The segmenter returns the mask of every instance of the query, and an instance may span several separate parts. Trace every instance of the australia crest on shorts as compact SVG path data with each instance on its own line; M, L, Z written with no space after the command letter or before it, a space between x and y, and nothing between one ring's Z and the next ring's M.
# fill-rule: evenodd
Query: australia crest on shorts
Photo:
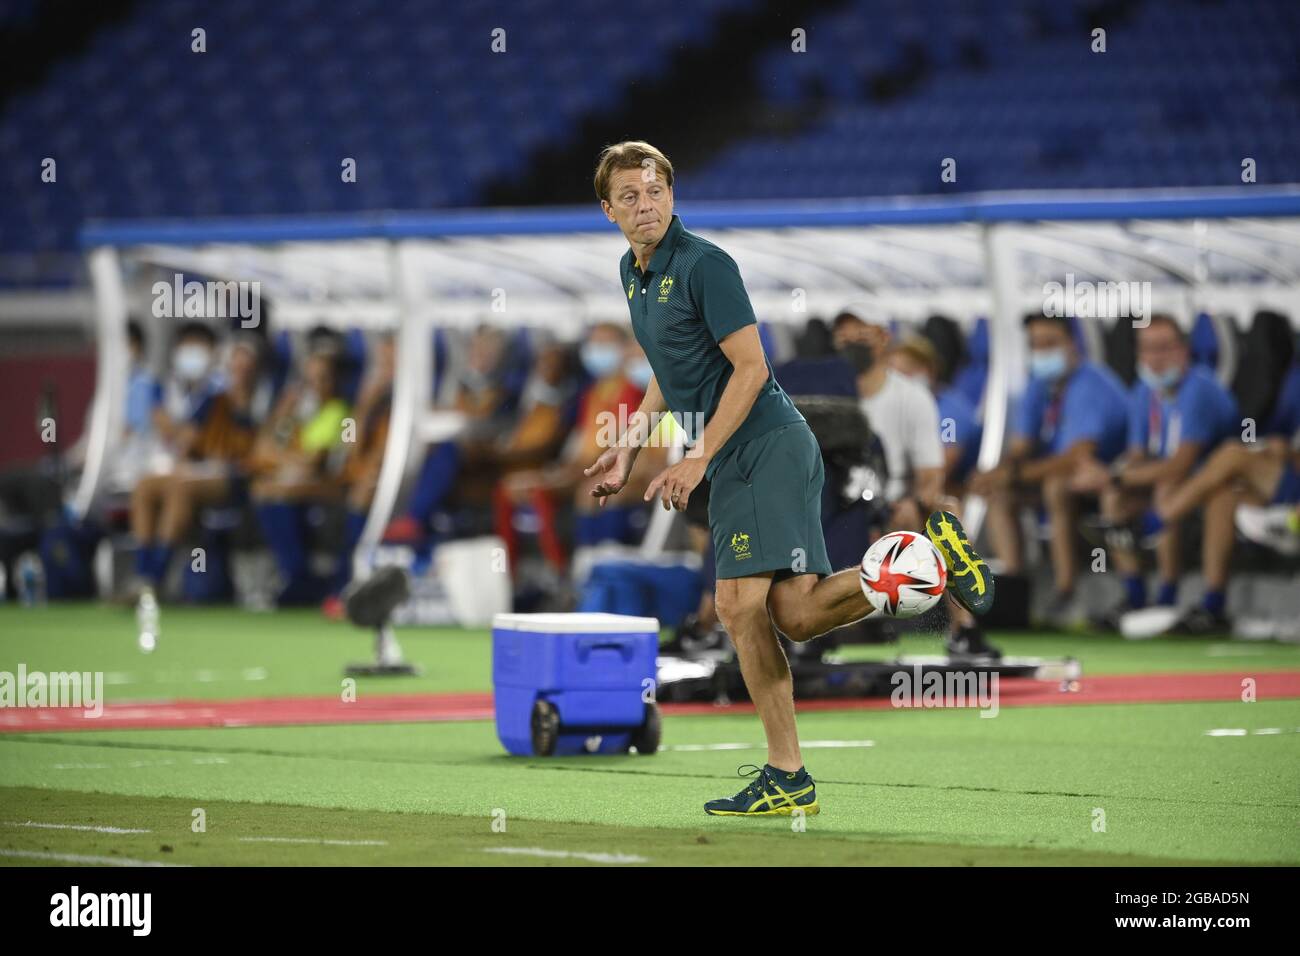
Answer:
M733 554L736 560L741 560L751 557L749 540L750 536L744 532L735 532L731 537L730 544L733 550Z

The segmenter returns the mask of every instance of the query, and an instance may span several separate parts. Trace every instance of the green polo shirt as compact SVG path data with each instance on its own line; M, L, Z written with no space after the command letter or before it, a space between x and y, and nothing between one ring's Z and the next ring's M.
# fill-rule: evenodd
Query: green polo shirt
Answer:
M694 444L715 412L734 368L718 343L731 333L757 322L735 261L718 246L686 230L676 214L643 274L630 247L619 267L635 336L644 350L669 409L685 431L688 443ZM718 464L730 449L782 425L805 420L773 375L770 361L765 357L769 374L747 417L707 465L706 476L711 479Z

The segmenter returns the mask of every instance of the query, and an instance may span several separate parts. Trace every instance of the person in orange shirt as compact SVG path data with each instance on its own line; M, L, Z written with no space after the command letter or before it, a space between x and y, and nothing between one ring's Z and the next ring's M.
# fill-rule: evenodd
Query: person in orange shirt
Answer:
M615 524L625 525L634 509L626 509L617 514L604 515L588 492L592 484L583 477L584 466L620 435L627 420L639 407L649 380L649 367L643 351L624 326L613 323L599 323L591 328L579 352L583 366L592 381L580 398L576 421L558 461L546 466L507 473L498 485L494 494L497 532L506 543L512 567L518 550L512 519L517 506L528 502L539 517L539 539L544 557L555 570L562 573L567 567L567 553L557 531L556 502L571 497L576 517L575 540L578 544L596 543L593 539L628 536L630 528L613 528ZM643 493L652 478L663 467L664 449L655 447L630 478L629 486L637 485Z
M137 543L137 580L132 591L157 590L166 575L173 551L195 523L199 508L229 500L241 501L247 498L251 460L257 428L253 406L258 379L259 353L256 339L242 338L232 343L227 363L227 384L222 390L203 397L189 420L175 425L172 431L173 448L179 460L171 472L143 477L133 489L130 507L132 533Z
M387 543L408 544L427 552L434 515L448 505L487 508L499 474L501 449L512 444L510 394L504 382L507 373L509 341L502 329L484 323L474 331L466 344L464 362L448 373L457 379L454 394L442 407L462 413L465 419L465 431L455 438L430 446L404 513L392 519L383 538ZM533 414L528 426L530 440L515 446L515 451L536 452L540 457L526 463L531 467L555 453L546 443L563 439L558 402L547 392L547 376L562 382L569 373L566 353L540 355L534 364L531 395L523 397L523 402ZM541 427L552 414L554 435ZM553 412L539 406L553 405Z

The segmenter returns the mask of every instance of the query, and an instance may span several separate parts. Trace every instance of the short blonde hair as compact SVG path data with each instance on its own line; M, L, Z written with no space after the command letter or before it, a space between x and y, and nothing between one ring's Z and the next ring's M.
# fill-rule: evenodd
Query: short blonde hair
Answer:
M611 180L615 171L645 168L647 158L655 164L658 174L671 189L674 180L673 167L666 155L654 146L644 141L625 141L605 147L599 158L594 177L594 187L598 199L608 201Z
M895 347L897 352L907 355L927 368L932 375L938 375L940 368L939 355L932 342L924 336L916 333L907 336L900 344Z

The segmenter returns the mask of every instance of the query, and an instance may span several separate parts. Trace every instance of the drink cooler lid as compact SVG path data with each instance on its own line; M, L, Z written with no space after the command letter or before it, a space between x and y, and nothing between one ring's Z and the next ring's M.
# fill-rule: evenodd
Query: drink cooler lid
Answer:
M493 629L521 632L552 633L659 633L660 627L658 619L653 617L642 617L599 612L576 612L572 613L500 613L493 616Z

